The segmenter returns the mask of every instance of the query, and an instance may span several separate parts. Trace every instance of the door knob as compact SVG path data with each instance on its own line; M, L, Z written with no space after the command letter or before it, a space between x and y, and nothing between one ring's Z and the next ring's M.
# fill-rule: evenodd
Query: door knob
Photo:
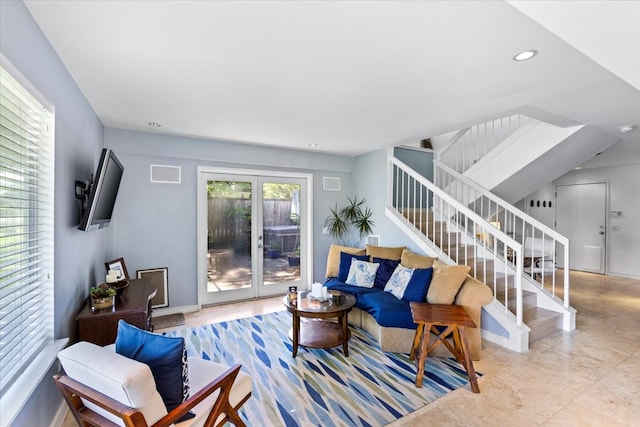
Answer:
M258 246L259 249L263 248L263 246L264 245L260 244Z
M600 235L604 235L605 234L604 231L600 231L599 233Z

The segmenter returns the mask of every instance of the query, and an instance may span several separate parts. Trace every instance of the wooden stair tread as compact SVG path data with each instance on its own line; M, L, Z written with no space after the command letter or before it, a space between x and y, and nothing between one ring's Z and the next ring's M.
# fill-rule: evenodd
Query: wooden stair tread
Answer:
M554 311L538 307L533 307L523 311L523 321L531 330L529 334L529 342L530 344L547 337L562 329L562 314Z
M504 299L505 293L504 289L496 292L495 296L499 301L503 301ZM508 295L508 299L515 299L516 297L515 288L510 288L509 291ZM523 290L522 293L523 295L523 299L528 296L537 295L536 293L531 291Z
M530 327L534 327L540 324L553 320L557 319L562 317L562 314L557 312L539 307L534 307L523 311L523 321Z

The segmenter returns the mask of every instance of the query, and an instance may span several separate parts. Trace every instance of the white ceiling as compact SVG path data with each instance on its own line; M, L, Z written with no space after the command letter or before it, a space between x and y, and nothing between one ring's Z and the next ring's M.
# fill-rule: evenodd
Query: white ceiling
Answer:
M413 142L519 109L537 110L570 122L589 124L614 135L622 124L640 124L640 2L529 2L450 2L359 2L89 1L29 1L25 3L105 126L352 155L387 146ZM640 129L595 159L599 165L640 162ZM538 49L539 55L529 62L517 63L510 58L525 49ZM163 124L156 130L146 124L151 121Z

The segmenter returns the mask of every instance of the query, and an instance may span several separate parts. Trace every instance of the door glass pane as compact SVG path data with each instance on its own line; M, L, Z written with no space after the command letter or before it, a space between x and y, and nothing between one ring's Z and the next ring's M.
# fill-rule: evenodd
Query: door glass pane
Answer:
M268 286L288 282L300 281L300 220L301 216L300 191L301 186L297 184L264 182L262 186L263 199L262 203L264 238L263 285Z
M252 182L213 180L207 180L207 226L208 230L207 275L207 292L218 292L249 288L252 284L251 241Z

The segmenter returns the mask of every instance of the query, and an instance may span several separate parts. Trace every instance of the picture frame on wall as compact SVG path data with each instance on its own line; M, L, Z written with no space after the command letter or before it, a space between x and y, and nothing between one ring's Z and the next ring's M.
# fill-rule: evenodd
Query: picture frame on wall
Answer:
M110 261L105 262L105 267L107 271L111 270L115 270L119 272L119 281L124 280L128 281L130 280L124 259L122 258L117 258L117 259Z
M156 287L156 294L151 300L151 304L152 308L160 308L169 306L168 297L168 267L163 267L161 268L157 268L137 270L136 275L138 279L149 279L152 285Z

